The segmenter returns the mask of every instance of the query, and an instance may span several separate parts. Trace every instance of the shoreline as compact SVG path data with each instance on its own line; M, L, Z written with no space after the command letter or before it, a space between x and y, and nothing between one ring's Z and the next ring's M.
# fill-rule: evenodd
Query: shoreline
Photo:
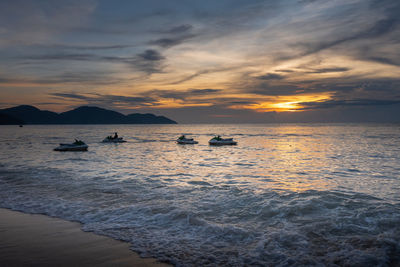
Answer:
M166 263L159 262L156 258L141 258L137 252L131 251L129 243L113 239L109 237L99 235L81 230L81 224L77 222L72 222L57 218L47 216L47 215L25 213L4 208L0 208L0 266L138 266L155 267L173 266Z

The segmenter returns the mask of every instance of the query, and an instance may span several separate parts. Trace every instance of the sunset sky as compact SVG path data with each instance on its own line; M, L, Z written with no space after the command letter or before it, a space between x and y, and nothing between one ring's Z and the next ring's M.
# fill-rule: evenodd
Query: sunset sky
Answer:
M57 1L1 0L0 5L0 108L26 104L53 111L60 112L84 105L98 106L126 113L145 112L164 115L180 122L260 122L313 121L400 121L400 0L217 0L187 1L169 0L123 1L69 0Z

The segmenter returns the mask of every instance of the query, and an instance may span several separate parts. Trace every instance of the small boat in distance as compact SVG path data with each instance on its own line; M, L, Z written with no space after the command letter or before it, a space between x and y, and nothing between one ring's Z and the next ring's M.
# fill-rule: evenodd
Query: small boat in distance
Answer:
M114 135L115 136L108 136L101 142L106 143L122 143L126 142L122 137L118 137L118 135L116 131Z
M106 137L102 142L105 143L123 143L128 141L124 140L123 139L122 137L115 138L111 138L111 136Z
M186 138L185 135L180 136L176 141L179 144L198 144L198 143L196 140L195 142L193 138Z
M88 145L83 142L83 141L75 139L75 142L71 144L63 144L61 143L58 147L53 150L55 151L87 151L88 147Z
M232 138L225 138L227 139L222 138L218 135L209 140L209 145L219 146L226 145L237 145L237 142L232 140L234 139Z

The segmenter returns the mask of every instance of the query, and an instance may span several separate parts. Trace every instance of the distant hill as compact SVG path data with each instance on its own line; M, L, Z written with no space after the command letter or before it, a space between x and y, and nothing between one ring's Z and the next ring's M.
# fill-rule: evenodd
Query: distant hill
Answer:
M154 114L146 113L148 114L133 113L135 114L130 114L126 116L128 119L130 123L137 124L147 124L151 123L158 124L176 124L176 122L166 117L162 116L155 116Z
M113 111L97 107L82 106L72 110L58 114L54 112L38 110L36 107L25 105L0 110L0 124L176 124L176 122L163 116L157 116L153 114L141 114L137 113L128 115L124 115L118 112Z
M42 111L35 107L27 105L22 105L20 106L14 107L6 109L0 110L0 114L5 114L20 120L27 124L50 124L56 121L57 121L58 115L57 113L48 111Z
M122 124L127 123L127 119L125 115L117 112L96 107L82 106L70 111L64 112L59 114L59 119L60 123L67 124Z
M20 125L25 123L21 120L7 114L4 114L0 113L0 125Z

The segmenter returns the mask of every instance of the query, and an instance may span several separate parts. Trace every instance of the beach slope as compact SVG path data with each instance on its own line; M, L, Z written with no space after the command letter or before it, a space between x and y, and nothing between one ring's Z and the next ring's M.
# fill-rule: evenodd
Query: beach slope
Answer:
M0 266L155 266L159 267L171 265L161 263L154 259L148 258L142 258L136 253L129 249L129 244L106 237L82 231L79 223L71 222L42 215L35 215L18 212L0 208Z

